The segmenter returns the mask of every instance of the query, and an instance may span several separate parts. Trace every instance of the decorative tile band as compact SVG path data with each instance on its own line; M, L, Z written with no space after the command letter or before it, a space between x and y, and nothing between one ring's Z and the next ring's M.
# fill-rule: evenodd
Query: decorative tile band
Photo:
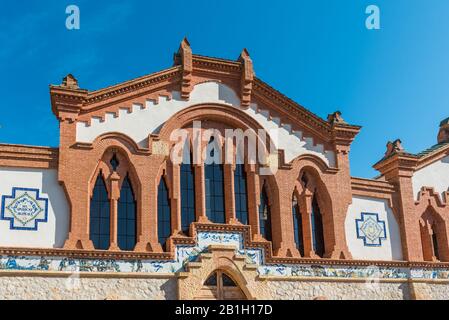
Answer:
M262 249L244 249L243 234L237 233L205 232L197 232L197 245L193 246L181 245L176 248L176 259L172 261L140 260L113 260L91 259L78 259L54 257L0 256L0 270L14 270L62 272L97 272L120 273L173 273L184 271L186 263L196 261L201 253L208 252L209 245L220 245L235 246L237 255L246 257L247 263L257 265L257 271L260 276L293 277L313 277L350 279L365 278L394 279L449 279L449 269L437 268L433 269L413 268L379 267L374 265L366 267L321 265L303 265L265 264Z

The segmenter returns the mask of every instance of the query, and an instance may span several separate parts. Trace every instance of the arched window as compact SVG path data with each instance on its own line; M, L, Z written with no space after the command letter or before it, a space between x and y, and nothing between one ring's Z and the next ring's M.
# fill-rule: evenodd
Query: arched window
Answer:
M313 247L315 254L319 256L319 257L323 257L325 252L324 239L323 225L322 216L316 197L314 195L312 203L312 212L311 216L312 232Z
M219 160L218 162L209 160L215 158L215 152L220 148L213 138L209 141L208 152L205 166L205 190L206 210L206 214L209 220L214 223L225 223L224 198L224 189L223 166Z
M236 218L243 224L248 225L248 215L247 192L247 182L245 169L243 164L237 164L235 169L234 176L234 184L235 202L235 206Z
M118 247L122 250L129 251L133 251L136 244L136 228L137 208L135 196L128 176L126 176L122 184L120 193L120 197L118 201L117 232Z
M109 200L105 182L104 182L101 171L98 176L93 190L93 194L90 203L90 239L93 243L95 249L104 250L108 250L110 246L110 200Z
M302 256L304 256L303 234L302 223L302 216L300 210L299 203L297 197L293 194L292 205L293 224L294 228L294 235L295 241L297 248Z
M266 185L264 184L262 188L260 197L259 214L260 233L266 240L270 241L272 240L271 219L271 212L266 191Z
M158 238L159 242L164 249L166 248L166 240L170 237L171 233L171 212L169 196L168 189L164 178L161 179L158 189Z
M422 247L423 253L423 257L425 261L434 261L435 259L441 261L440 250L440 246L437 221L432 211L429 209L422 217L420 220L420 227Z
M441 261L439 250L437 234L435 231L435 228L432 228L432 237L433 251L434 255L437 260Z
M192 166L191 161L187 161L182 163L180 168L181 200L181 225L183 233L188 234L189 230L190 224L195 221L195 189L194 174Z

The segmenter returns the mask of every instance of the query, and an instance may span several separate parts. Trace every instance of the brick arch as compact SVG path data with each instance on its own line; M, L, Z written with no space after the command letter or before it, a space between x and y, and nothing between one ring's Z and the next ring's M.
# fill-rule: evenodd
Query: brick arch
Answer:
M257 130L264 129L257 121L242 111L234 107L227 105L215 103L210 103L208 104L197 104L183 110L172 116L160 129L159 134L159 138L165 141L170 141L170 136L173 131L177 129L182 128L190 124L194 121L198 121L207 120L225 124L231 126L232 128L245 130L250 129L254 130L257 134ZM269 150L269 146L273 143L267 133L268 139L268 143L258 140L264 146L266 150ZM259 139L258 135L256 134L257 139Z
M313 207L313 199L315 198L318 204L322 218L324 243L324 257L328 257L331 253L334 247L334 232L335 232L332 207L332 199L326 184L323 179L319 161L316 162L304 164L299 171L295 184L296 189L302 190L301 199L302 197L302 204L306 209L303 215L303 221L308 221L304 228L311 228L311 214ZM306 240L311 242L312 236L312 229L309 231L305 230L304 235L311 238ZM310 248L310 256L318 257L311 246Z
M271 295L266 291L262 281L259 280L256 269L248 267L243 257L238 257L235 253L235 247L219 246L209 246L207 254L202 254L198 262L188 263L186 266L186 272L181 273L178 278L178 298L182 300L192 300L197 297L204 283L211 274L215 271L220 270L230 275L245 295L248 300L263 299L272 299Z
M421 236L421 243L423 256L424 260L431 261L436 261L439 259L441 261L449 261L449 248L448 244L447 221L444 216L429 203L429 204L425 211L419 216L419 228ZM435 245L433 242L433 236L436 236L436 244L438 247L438 257L434 250L436 250Z
M332 199L325 183L322 178L321 174L316 167L309 165L304 165L301 169L297 178L300 183L304 189L307 189L313 193L317 198L318 203L320 207L321 213L323 216L332 214ZM305 175L309 179L307 187L301 183L301 178Z

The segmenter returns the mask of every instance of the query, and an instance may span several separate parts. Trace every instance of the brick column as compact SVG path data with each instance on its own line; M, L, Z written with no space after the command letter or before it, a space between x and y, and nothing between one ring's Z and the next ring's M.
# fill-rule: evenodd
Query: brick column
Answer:
M339 170L335 177L334 192L329 195L333 198L333 203L332 212L327 212L320 208L323 215L323 222L325 245L325 258L338 259L350 259L352 258L347 245L345 229L345 220L349 206L352 202L352 190L349 163L349 157L350 145L337 143L335 145L336 160L337 166ZM338 193L338 197L333 196Z
M181 194L180 189L180 165L170 164L171 172L170 200L171 210L171 227L173 235L181 233L181 203L180 198Z
M195 199L196 217L196 221L200 223L211 223L206 215L205 192L205 180L204 165L202 164L200 165L194 165L195 183Z
M223 164L224 182L224 190L225 204L225 208L226 224L237 224L240 222L236 219L235 210L235 200L234 179L234 175L235 165L231 164Z
M58 169L58 179L63 187L70 205L70 226L69 235L64 245L64 249L77 249L94 250L93 244L89 237L89 188L88 184L89 178L88 173L91 169L87 163L77 161L78 157L73 157L72 154L77 152L72 150L72 146L76 143L76 125L79 114L88 93L87 91L79 88L77 79L72 75L67 75L63 80L62 84L57 86L51 86L50 90L52 109L60 124L60 139Z
M309 258L318 258L314 251L313 245L312 226L311 218L312 212L312 207L313 193L306 189L305 189L298 199L299 203L302 220L303 245L304 247L304 257Z
M329 195L332 199L332 208L320 208L323 216L323 222L325 245L325 258L338 259L353 259L349 251L347 244L345 230L345 221L349 205L352 203L352 190L349 160L350 145L362 127L347 124L338 111L328 116L328 120L331 126L332 132L332 143L336 158L336 166L338 170L334 177L328 179L332 181L329 187Z
M256 169L255 165L247 165L246 168L247 172L248 202L248 218L251 229L252 236L254 241L259 241L263 240L260 234L258 207L260 203L260 195L259 178L256 173Z
M110 245L109 250L116 251L121 250L118 246L117 236L118 222L118 200L120 196L120 191L119 184L120 176L114 171L109 178L110 182L111 197L110 200Z
M411 261L422 261L423 257L421 239L421 233L419 224L419 220L416 214L415 209L413 190L412 183L412 178L417 161L416 157L408 154L400 150L398 151L394 150L375 165L374 168L380 171L387 181L395 185L397 191L393 196L393 205L401 232L401 236L402 248L404 259Z

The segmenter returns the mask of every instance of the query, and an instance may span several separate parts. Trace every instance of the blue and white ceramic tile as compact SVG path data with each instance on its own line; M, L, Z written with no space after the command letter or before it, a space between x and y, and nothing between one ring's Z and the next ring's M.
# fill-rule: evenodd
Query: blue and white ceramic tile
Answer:
M373 277L387 279L449 279L449 269L393 268L379 268L375 266L361 267L306 265L266 264L262 249L245 249L243 245L243 235L239 233L198 232L197 245L193 246L180 245L176 247L175 261L139 260L113 260L91 259L78 259L55 257L0 256L0 270L58 271L71 272L100 272L145 273L173 273L184 271L185 263L197 260L200 254L207 251L209 245L218 244L233 245L236 249L236 254L246 257L247 263L258 265L258 274L268 276L312 277L353 278L366 278Z
M6 195L2 196L0 219L5 220L10 222L10 230L37 231L39 223L44 223L48 221L48 199L40 197L40 192L38 189L20 188L14 187L10 196Z

